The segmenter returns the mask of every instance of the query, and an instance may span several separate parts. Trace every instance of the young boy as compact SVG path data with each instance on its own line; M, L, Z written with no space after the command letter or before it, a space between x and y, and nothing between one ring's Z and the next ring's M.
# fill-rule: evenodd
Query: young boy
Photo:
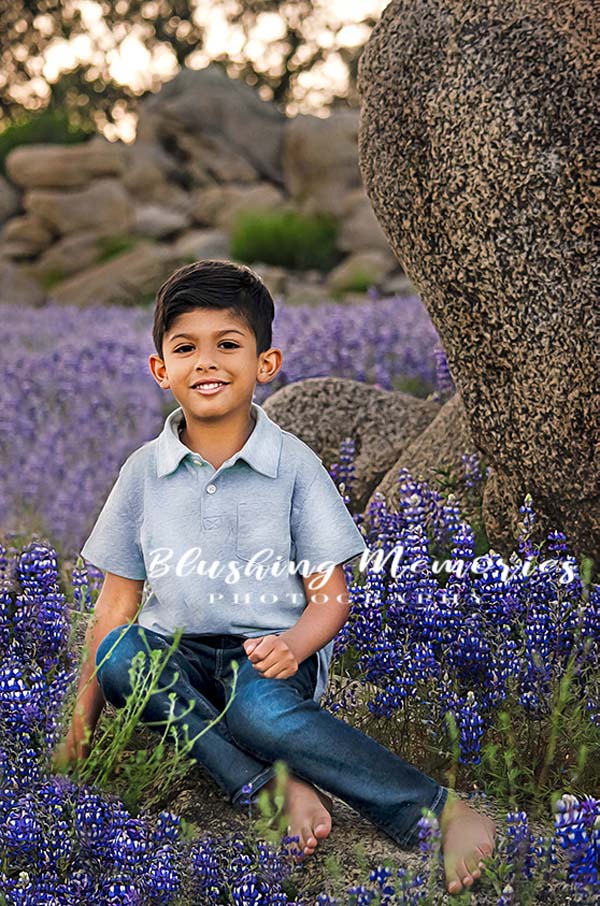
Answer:
M312 784L346 801L402 845L415 844L422 807L429 808L440 818L448 891L458 892L480 876L481 859L493 852L494 824L371 738L318 706L326 685L334 638L348 617L348 595L342 565L367 550L364 540L319 457L295 435L279 428L253 400L254 386L271 382L282 367L282 351L271 346L274 305L266 286L250 268L224 261L199 261L179 269L159 288L152 336L158 353L148 359L152 375L163 390L170 390L180 406L166 418L162 433L128 456L81 555L106 573L87 639L88 655L81 672L79 700L60 757L68 762L89 755L84 729L93 731L106 700L121 708L130 690L128 671L135 653L150 647L166 650L177 627L185 630L179 646L171 656L143 715L144 723L157 725L170 714L169 693L176 691L175 715L195 740L191 754L237 805L249 782L254 796L261 787L274 788L273 760L283 759L290 771L285 803L289 834L300 834L299 850L306 856L331 832L331 799ZM222 711L232 687L232 659L239 664L236 693L223 718L201 736L202 729ZM152 590L135 622L146 580ZM86 686L97 664L98 675Z

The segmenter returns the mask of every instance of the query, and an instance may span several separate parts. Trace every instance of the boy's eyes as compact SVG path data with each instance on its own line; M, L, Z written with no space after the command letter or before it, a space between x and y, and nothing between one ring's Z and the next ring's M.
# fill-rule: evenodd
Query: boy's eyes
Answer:
M223 341L218 345L228 345L234 348L238 348L238 344L232 341ZM175 353L179 352L185 349L189 349L194 348L189 344L185 344L179 347L174 350Z

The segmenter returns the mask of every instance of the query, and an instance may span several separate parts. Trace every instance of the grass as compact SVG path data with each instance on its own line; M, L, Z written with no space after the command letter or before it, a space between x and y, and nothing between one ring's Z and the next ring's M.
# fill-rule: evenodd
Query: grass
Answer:
M98 246L98 255L96 259L97 264L102 263L118 256L136 247L140 242L142 238L123 234L116 234L109 236L99 237L97 244Z
M250 265L255 262L301 270L313 268L328 270L336 264L340 257L335 248L338 226L333 218L323 215L310 215L293 212L244 212L237 217L232 229L230 244L231 258Z

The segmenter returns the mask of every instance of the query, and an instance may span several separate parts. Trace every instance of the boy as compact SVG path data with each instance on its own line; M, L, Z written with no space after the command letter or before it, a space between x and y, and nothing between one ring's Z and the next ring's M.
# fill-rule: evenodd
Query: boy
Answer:
M162 434L132 453L125 463L81 555L107 573L86 641L89 653L80 676L80 701L61 753L67 761L88 755L84 728L94 729L105 700L121 708L130 690L128 672L134 654L148 645L165 650L177 626L185 630L178 649L173 653L144 712L144 723L156 725L169 714L168 693L176 691L175 713L195 740L192 755L237 804L248 782L253 792L274 786L273 760L282 758L290 770L285 805L290 834L300 834L299 850L306 856L331 832L331 801L313 783L344 800L402 845L415 842L422 807L429 808L440 818L448 891L455 894L480 876L481 859L493 852L494 824L368 736L318 706L325 689L334 638L348 617L348 595L342 565L366 550L365 543L319 457L295 435L278 427L252 399L256 383L270 383L282 367L281 350L271 347L274 303L263 282L250 268L224 261L200 261L180 268L159 289L152 332L157 353L148 359L152 375L163 390L170 390L180 406L166 418ZM201 735L200 731L221 712L230 694L234 658L239 665L236 694L222 720ZM140 604L145 579L152 590L137 622L132 622ZM97 678L83 689L98 664Z

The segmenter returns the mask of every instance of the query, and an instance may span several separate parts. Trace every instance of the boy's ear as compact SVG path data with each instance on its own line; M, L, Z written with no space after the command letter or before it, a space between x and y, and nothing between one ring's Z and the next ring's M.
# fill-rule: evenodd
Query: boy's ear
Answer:
M281 368L282 362L282 354L280 348L272 347L263 354L257 377L258 383L269 383L274 378Z
M162 389L169 389L169 380L166 371L166 367L164 362L156 353L149 356L149 367L153 376Z

